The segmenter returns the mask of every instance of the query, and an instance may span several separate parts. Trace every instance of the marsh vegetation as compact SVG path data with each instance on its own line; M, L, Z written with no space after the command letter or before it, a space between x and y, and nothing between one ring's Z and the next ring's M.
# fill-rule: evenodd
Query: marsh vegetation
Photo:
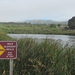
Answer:
M3 23L1 24L0 25L0 30L6 32L4 33L17 34L58 34L63 35L61 34L68 35L75 35L75 30L73 29L74 30L70 29L69 29L68 25L63 25L57 24L59 25L53 24L48 25L44 24L31 24L27 23L29 24L19 23L14 24L8 23Z
M0 41L4 40L5 41L12 41L10 40L14 41L13 40L17 41L17 59L14 60L13 69L14 75L61 75L59 74L64 75L75 75L75 46L73 46L69 47L67 43L64 47L64 49L60 43L60 41L56 41L51 39L52 40L47 40L47 39L44 41L40 43L35 42L35 40L27 38L19 39L20 40L13 39L6 35L5 33L1 32L0 35L1 35L0 37ZM8 75L9 73L9 60L0 60L0 74L2 75L3 72L5 72L5 75ZM2 36L4 37L1 37Z

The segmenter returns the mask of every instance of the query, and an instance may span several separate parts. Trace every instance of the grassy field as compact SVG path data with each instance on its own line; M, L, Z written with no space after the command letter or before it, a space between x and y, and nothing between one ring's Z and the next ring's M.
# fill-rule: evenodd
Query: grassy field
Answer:
M75 75L75 46L73 46L69 47L67 43L63 48L62 45L61 46L60 41L50 40L46 39L44 42L38 43L34 41L32 40L34 39L23 38L25 39L18 39L20 40L13 39L8 36L3 32L0 32L0 41L4 40L5 42L5 40L8 41L13 41L13 40L17 41L17 59L14 60L13 68L14 72L13 70L13 75ZM4 73L5 75L9 75L9 60L0 60L0 75L2 75ZM2 36L4 37L1 37Z
M24 25L18 24L0 24L0 30L6 32L4 33L18 34L57 34L64 35L62 34L67 35L75 35L75 30L73 30L69 29L67 25L59 26L61 27L56 26L56 28L52 27L49 26L51 25L33 25L29 24L31 25L28 25L24 24L26 25L22 24Z
M5 33L5 32L0 31L0 41L5 41L10 40L8 41L12 40L10 41L14 40Z

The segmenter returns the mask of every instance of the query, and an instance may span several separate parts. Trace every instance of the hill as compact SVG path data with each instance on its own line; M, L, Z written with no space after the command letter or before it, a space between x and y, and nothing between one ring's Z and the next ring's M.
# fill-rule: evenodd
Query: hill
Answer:
M54 24L52 23L57 24L65 25L68 24L68 21L59 22L59 21L47 20L28 20L25 22L28 22L32 24Z

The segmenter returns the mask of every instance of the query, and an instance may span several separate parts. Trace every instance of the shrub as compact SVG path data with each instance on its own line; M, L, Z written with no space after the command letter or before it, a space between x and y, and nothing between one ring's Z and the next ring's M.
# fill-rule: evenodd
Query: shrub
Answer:
M56 28L56 24L50 24L51 29L52 27L55 28Z

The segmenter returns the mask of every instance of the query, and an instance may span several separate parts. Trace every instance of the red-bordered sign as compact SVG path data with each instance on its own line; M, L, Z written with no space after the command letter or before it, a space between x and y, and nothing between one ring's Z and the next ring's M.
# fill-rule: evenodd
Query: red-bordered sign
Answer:
M15 41L0 41L0 59L16 59L17 57L17 42Z

